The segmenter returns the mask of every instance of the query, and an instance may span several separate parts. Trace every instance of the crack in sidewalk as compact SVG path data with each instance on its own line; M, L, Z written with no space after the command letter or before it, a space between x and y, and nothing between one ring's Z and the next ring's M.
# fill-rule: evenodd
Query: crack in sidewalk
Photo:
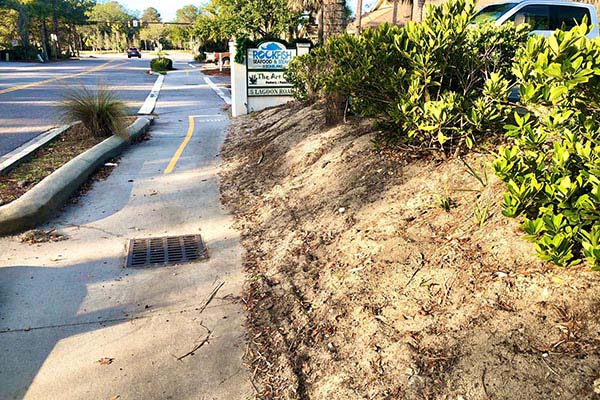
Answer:
M93 321L88 321L82 322L51 325L13 329L8 328L0 330L0 334L23 332L28 332L36 330L54 329L67 327L86 326L86 325L101 324L132 321L147 319L155 317L168 316L176 314L183 314L198 311L200 315L206 308L211 309L223 307L236 304L236 301L232 301L206 307L203 304L199 306L192 308L167 312L148 313L143 315L108 319Z
M68 223L59 222L58 225L64 227L69 227L73 228L84 229L95 230L117 238L121 238L125 235L119 234L117 234L104 229L92 226L81 225Z

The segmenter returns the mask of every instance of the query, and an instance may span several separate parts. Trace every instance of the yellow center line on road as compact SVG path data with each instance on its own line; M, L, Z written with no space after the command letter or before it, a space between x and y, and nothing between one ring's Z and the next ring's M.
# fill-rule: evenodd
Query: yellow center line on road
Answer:
M3 94L16 91L38 86L53 82L59 81L67 79L85 75L106 69L110 67L118 67L128 63L126 62L115 65L109 65L116 60L111 60L99 66L93 68L89 70L70 75L47 79L42 81L34 82L27 84L12 87L6 89L0 90L0 94Z
M187 134L183 141L173 156L163 174L170 174L174 169L178 161L186 147L190 141L193 135L195 128L195 122L193 116L189 116L189 126Z

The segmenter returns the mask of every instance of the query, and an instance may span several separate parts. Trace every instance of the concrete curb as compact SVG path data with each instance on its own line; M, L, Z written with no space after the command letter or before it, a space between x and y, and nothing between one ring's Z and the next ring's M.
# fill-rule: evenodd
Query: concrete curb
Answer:
M226 104L231 105L232 101L231 97L226 95L208 76L204 76L205 81Z
M118 136L112 136L71 160L44 179L22 196L9 204L0 207L0 235L15 233L34 227L48 220L88 178L96 170L108 159L116 156L129 146L129 142ZM151 123L152 119L142 117L137 119L133 124L128 127L126 132L131 141L139 138L147 129Z
M154 111L165 77L165 75L158 74L157 80L156 80L150 93L146 99L144 103L140 109L137 114L140 115L146 115L150 114Z
M29 141L10 152L0 158L0 175L6 174L15 168L20 164L29 158L36 151L47 144L53 141L60 135L76 124L74 123L48 130L37 137Z

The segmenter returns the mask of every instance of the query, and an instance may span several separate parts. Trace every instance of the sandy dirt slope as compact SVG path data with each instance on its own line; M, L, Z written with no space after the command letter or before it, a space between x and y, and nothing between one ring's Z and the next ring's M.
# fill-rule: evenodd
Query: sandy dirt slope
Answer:
M244 234L248 325L253 339L247 358L260 399L596 399L600 390L600 276L583 266L566 270L546 265L533 256L533 246L522 239L518 221L502 217L500 206L503 185L490 173L485 179L483 163L491 157L483 153L469 155L465 160L482 180L477 179L460 159L440 160L406 151L378 151L371 142L375 135L368 122L351 122L332 128L325 128L322 108L295 103L235 120L222 153L226 162L221 196L237 215L237 224Z

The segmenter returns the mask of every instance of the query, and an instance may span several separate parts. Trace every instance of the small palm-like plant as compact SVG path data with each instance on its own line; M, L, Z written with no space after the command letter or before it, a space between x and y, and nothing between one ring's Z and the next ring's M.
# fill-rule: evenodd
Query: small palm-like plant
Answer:
M79 121L95 136L100 137L108 137L114 134L124 136L124 120L126 107L124 102L117 98L116 94L107 88L102 86L92 89L82 85L77 88L68 90L61 101L60 106L62 113L62 119L68 123Z

